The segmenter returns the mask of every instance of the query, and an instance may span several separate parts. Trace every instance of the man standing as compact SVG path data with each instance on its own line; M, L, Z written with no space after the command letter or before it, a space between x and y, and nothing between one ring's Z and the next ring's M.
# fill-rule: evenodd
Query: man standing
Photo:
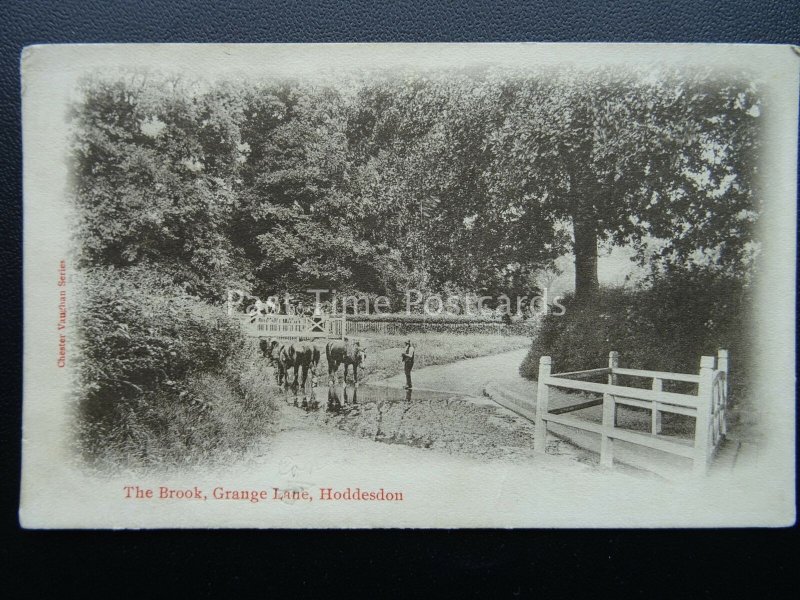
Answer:
M258 318L264 313L264 305L260 299L256 297L256 301L251 309L251 316L250 323L252 324L256 322Z
M412 389L411 373L414 362L415 349L412 344L411 340L407 340L405 349L401 356L404 363L404 368L406 380L406 384L405 389Z

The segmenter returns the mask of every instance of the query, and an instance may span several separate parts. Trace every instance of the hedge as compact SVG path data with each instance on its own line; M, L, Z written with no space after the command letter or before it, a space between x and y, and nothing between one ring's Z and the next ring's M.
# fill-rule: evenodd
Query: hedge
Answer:
M390 323L398 325L398 334L402 335L414 333L492 334L499 335L532 335L538 326L538 321L533 319L523 320L515 317L509 325L500 317L494 317L470 315L424 315L399 313L397 314L381 314L347 315L347 322L352 323Z
M212 460L225 452L241 450L262 433L272 411L267 401L266 374L247 372L260 364L253 360L251 344L234 321L224 317L218 307L209 306L154 274L141 270L96 269L79 276L80 293L76 309L77 331L77 384L74 390L79 450L86 462L114 467ZM258 394L259 402L250 401Z
M419 324L438 323L450 324L471 323L494 323L501 324L503 319L499 316L473 315L453 315L446 313L431 315L422 314L396 313L386 313L384 314L347 314L345 319L357 322L393 322Z
M607 366L608 351L615 350L620 353L620 364L624 367L688 373L698 372L701 355L715 355L720 348L729 349L731 357L731 389L733 394L741 393L747 384L751 362L750 315L753 307L751 287L746 280L716 273L708 269L695 269L688 272L675 272L655 277L649 286L636 289L615 288L603 289L590 301L581 303L569 295L562 302L566 309L564 316L550 314L542 320L541 327L519 372L526 378L536 379L539 359L543 355L552 356L555 373Z

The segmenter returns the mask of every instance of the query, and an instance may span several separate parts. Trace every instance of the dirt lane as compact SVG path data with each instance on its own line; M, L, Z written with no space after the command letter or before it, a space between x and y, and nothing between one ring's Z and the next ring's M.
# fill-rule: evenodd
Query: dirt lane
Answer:
M548 463L555 458L562 469L586 469L592 462L587 454L560 440L550 440L545 456L533 453L533 426L531 422L483 396L484 387L490 380L528 395L535 393L535 384L522 378L517 370L527 351L520 349L503 353L422 368L414 373L414 389L410 399L401 389L405 384L404 374L355 388L336 386L337 396L333 404L323 387L316 389L315 404L306 407L303 397L289 398L281 405L281 429L270 441L270 446L287 438L302 440L302 445L310 452L310 437L326 435L349 435L355 439L370 440L372 450L387 465L392 462L392 453L385 450L386 446L406 446L419 452L418 462L435 464L438 456L458 456L466 460L488 460L515 464ZM331 448L324 446L318 449L321 460ZM339 458L347 458L350 452L344 452Z
M415 388L448 391L479 397L483 395L483 388L491 380L521 393L535 393L535 383L524 379L519 374L518 369L528 350L520 349L493 355L463 360L449 364L426 367L412 372L412 380ZM405 376L400 374L378 382L374 385L384 385L397 388L405 386ZM419 347L416 352L423 353L425 348Z

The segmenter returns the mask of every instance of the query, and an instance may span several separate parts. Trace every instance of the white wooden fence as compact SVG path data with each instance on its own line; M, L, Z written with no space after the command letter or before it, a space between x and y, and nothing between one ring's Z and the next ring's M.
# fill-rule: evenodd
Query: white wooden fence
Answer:
M333 338L344 339L346 331L346 320L344 316L334 317L328 315L308 316L302 316L271 314L265 315L245 315L239 316L247 334L253 337L266 337L291 339L310 338Z
M608 368L551 374L552 362L549 356L541 357L539 366L538 389L535 418L535 451L545 452L548 424L558 424L601 435L600 461L603 466L612 466L614 459L614 443L620 441L646 447L691 459L696 473L705 473L715 450L727 432L726 411L728 396L728 351L720 350L717 356L702 356L698 374L688 374L619 368L617 352L610 352ZM618 427L616 416L619 405L643 408L651 411L650 435ZM695 417L695 428L693 441L662 435L661 415L666 412ZM551 388L597 393L602 394L602 398L553 409L548 406ZM697 394L667 392L663 390L663 381L676 381L697 384ZM602 404L602 424L567 414L572 412ZM652 379L651 390L618 385L617 379L620 375ZM607 383L596 383L583 380L607 375Z
M398 335L402 333L402 326L400 322L382 321L357 321L349 320L346 324L346 330L347 334L368 334L372 333L386 335Z

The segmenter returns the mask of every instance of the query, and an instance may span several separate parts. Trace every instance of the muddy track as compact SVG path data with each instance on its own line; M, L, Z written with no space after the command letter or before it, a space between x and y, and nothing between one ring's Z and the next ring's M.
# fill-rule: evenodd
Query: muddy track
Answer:
M490 356L462 360L454 363L423 368L414 374L415 389L410 392L403 390L404 376L393 377L371 385L316 388L314 396L285 394L281 408L281 429L285 431L302 429L342 433L384 444L397 444L457 455L491 460L532 461L535 457L533 450L534 424L482 396L484 386L489 380L530 388L534 385L518 375L518 366L527 351L523 349ZM584 463L594 462L589 455L558 439L547 447L547 454L569 457Z

